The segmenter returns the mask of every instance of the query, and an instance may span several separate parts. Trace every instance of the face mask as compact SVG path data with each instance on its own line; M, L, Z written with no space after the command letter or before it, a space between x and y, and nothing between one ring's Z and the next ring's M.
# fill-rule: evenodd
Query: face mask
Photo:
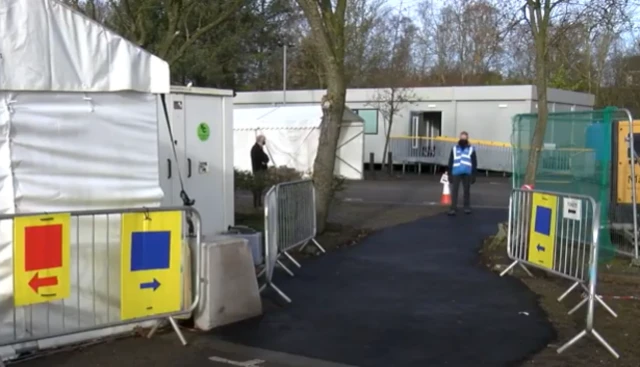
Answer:
M468 140L466 139L460 139L458 143L458 145L463 146L467 146L468 144Z

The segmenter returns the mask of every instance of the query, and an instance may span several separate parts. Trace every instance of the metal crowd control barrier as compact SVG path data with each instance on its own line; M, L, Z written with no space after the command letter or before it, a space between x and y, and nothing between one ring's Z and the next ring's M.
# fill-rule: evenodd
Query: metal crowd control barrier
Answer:
M578 286L582 287L589 296L572 309L570 315L586 303L587 305L586 326L583 331L558 349L559 354L588 334L593 335L615 358L619 358L618 354L593 327L595 303L600 303L612 316L617 317L616 313L596 294L599 246L600 219L600 206L593 198L586 196L543 191L514 189L510 197L507 254L514 262L499 275L503 276L518 264L532 277L527 267L534 267L575 282L558 300L559 302Z
M0 346L20 344L19 348L32 348L31 342L142 322L157 321L148 334L150 339L164 318L168 321L184 346L187 343L174 318L189 315L198 307L200 296L201 255L198 249L201 238L201 222L199 213L192 207L158 207L18 214L0 215L1 247L12 256L1 266L4 299L0 306L1 323L0 334ZM186 233L185 219L193 224L193 234ZM187 237L196 243L190 250Z
M415 164L419 163L440 166L447 166L450 153L458 138L444 137L421 137L395 136L390 138L389 150L394 162L402 164L404 169L406 164ZM596 169L595 162L595 153L594 149L558 148L550 144L542 148L540 171L543 173L565 175L577 174L588 175ZM483 170L508 173L512 173L514 168L512 144L501 142L470 139L471 143L478 153L478 168ZM522 157L529 157L526 153ZM522 150L527 151L526 147Z
M457 138L445 137L426 137L404 136L394 136L390 138L389 150L394 163L399 163L403 165L403 169L406 164L415 164L419 163L440 166L447 166L451 150L458 140ZM510 144L506 143L471 139L471 143L477 151L479 158L478 165L478 169L501 172L511 172L513 167L512 160L512 152Z
M569 180L574 179L587 178L593 176L597 170L596 161L596 152L594 149L580 148L559 148L554 144L546 144L541 148L536 150L540 152L538 174L539 176L550 175L554 175L561 178L564 177ZM521 169L525 168L532 149L528 146L523 146L514 152L517 156L514 163ZM524 174L522 171L518 173Z
M316 223L315 189L311 180L301 180L277 184L268 190L265 196L265 270L258 275L265 274L265 282L260 289L262 291L269 286L290 304L291 299L274 284L272 280L275 267L278 266L291 276L295 274L279 259L283 256L289 259L297 268L302 267L288 252L299 247L301 249L311 243L324 253L324 249L315 239L317 230Z

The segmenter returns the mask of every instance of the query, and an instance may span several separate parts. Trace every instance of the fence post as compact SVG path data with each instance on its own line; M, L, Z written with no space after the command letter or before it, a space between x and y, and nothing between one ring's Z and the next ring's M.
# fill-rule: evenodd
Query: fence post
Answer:
M374 172L374 160L375 156L373 152L370 152L369 163L369 168L371 172Z

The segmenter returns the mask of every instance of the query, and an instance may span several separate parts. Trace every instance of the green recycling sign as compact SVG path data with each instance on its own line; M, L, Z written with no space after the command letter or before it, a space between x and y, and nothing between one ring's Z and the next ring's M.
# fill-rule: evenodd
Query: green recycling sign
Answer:
M197 130L197 134L198 138L202 141L207 141L210 135L210 130L209 126L206 122L202 122L198 125Z

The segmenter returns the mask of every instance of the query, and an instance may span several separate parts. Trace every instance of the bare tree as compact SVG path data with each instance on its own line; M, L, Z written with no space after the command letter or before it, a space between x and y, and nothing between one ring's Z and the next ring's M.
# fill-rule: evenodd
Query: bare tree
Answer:
M99 22L103 22L107 19L110 14L110 9L109 5L106 1L96 0L63 0L63 2L71 7L75 10L80 12L92 19Z
M382 163L393 164L387 161L391 133L395 117L407 104L418 101L412 88L407 88L414 71L414 60L412 50L412 46L416 38L417 29L410 17L404 15L404 10L401 5L399 11L395 14L390 15L388 23L391 27L387 36L389 40L389 56L383 68L384 72L376 78L376 83L380 83L383 88L376 91L371 102L366 104L376 109L382 116L384 125L385 140Z
M604 6L594 6L589 10L588 15L583 23L583 27L585 34L585 48L586 58L585 63L587 67L580 75L586 79L587 85L586 91L592 93L599 94L601 85L603 85L607 66L607 62L611 60L613 48L617 41L621 39L622 33L632 28L632 22L628 13L634 10L626 7L628 6L626 1L614 1L604 2Z
M505 39L505 53L502 58L501 62L505 67L505 77L512 83L524 83L529 84L533 83L533 79L535 74L535 50L532 38L530 32L530 27L526 24L522 23L514 26Z
M495 62L501 49L501 30L504 24L499 9L487 0L474 1L468 0L458 0L442 10L449 13L449 18L453 21L449 24L442 24L441 27L450 27L455 35L453 45L455 51L457 68L460 76L461 84L475 83L474 76L481 75L491 69L495 69ZM473 79L468 80L469 76Z
M524 21L529 25L535 49L535 83L537 90L538 107L537 122L533 133L525 175L524 184L535 184L537 167L543 144L548 121L548 105L547 92L550 71L549 66L552 37L557 39L558 33L553 34L553 30L562 30L572 29L570 25L587 15L592 16L596 14L607 15L612 11L626 4L629 0L593 0L575 3L570 0L526 0L526 4L521 9Z
M543 143L547 125L548 117L547 92L548 83L549 39L552 14L558 6L568 3L569 0L526 0L526 4L522 9L524 19L530 28L534 43L535 51L535 84L537 89L538 111L538 119L533 134L524 182L526 184L534 184L535 180L539 157Z
M503 11L498 0L455 0L446 2L444 7L440 9L439 13L435 14L429 0L418 8L421 15L421 28L419 44L420 54L431 54L433 67L432 73L440 85L479 84L490 82L487 77L491 74L499 74L502 70L501 63L504 52L504 38L508 35L515 22L513 13ZM433 22L434 17L438 22Z
M238 10L244 6L247 0L230 0L215 2L204 0L108 0L114 15L112 21L115 28L126 37L144 48L150 48L160 57L173 64L184 56L188 49L203 36L228 21Z
M418 6L415 12L417 13L417 27L416 38L414 44L416 51L416 65L422 72L424 75L434 64L434 60L436 52L435 42L436 36L436 29L438 24L437 20L436 11L432 0L423 0Z
M375 71L379 68L387 53L388 40L387 17L390 10L384 6L384 0L350 0L347 4L345 23L345 43L347 52L345 54L345 66L347 82L352 87L361 87L370 85L371 78L376 75Z
M319 146L314 164L313 173L314 184L317 191L316 203L317 208L318 232L324 232L330 204L333 198L333 184L336 152L345 106L346 93L345 70L344 66L345 58L345 16L347 4L347 0L324 1L310 0L297 0L309 24L311 31L311 35L315 41L320 59L325 72L327 90L322 99L323 119L319 141Z
M387 162L391 132L395 117L406 105L416 103L418 99L412 89L401 87L392 87L378 90L373 97L373 101L367 104L367 105L376 109L382 116L384 124L385 134L385 143L383 153L383 164L392 164L392 162Z

